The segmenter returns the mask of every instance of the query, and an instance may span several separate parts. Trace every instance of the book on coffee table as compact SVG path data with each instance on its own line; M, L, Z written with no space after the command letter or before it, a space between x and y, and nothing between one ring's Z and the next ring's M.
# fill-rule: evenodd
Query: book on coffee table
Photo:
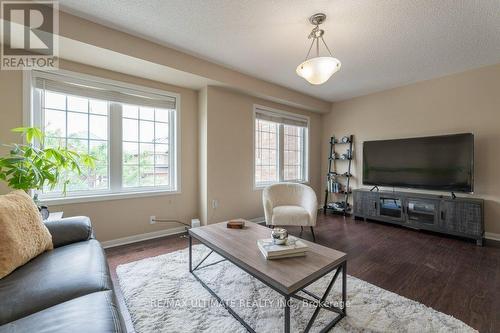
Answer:
M292 257L303 256L307 254L308 248L307 244L306 244L299 239L293 236L289 236L286 244L280 245L274 244L273 238L267 239L259 239L257 242L258 247L261 252L266 259L273 259L288 258Z
M285 258L300 257L304 256L308 253L306 252L300 252L288 254L280 255L276 255L269 257L267 253L263 250L260 247L259 249L264 257L269 260L281 259Z

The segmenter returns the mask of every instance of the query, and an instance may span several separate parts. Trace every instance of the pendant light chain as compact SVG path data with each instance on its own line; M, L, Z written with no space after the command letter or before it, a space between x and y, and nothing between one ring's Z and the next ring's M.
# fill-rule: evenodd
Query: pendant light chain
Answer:
M317 37L315 37L316 41L316 56L319 57L319 38Z
M304 61L308 61L306 60L308 59L312 48L314 44L315 39L313 39L310 46Z
M319 25L316 25L313 29L308 36L308 39L311 39L312 37L312 41L306 56L305 60L306 62L309 57L311 51L315 41L316 42L317 54L318 57L319 53L319 46L317 42L316 32L319 30Z
M324 31L320 30L319 28L319 24L313 28L313 29L309 35L308 38L312 38L312 41L304 61L305 61L310 58L309 57L310 53L315 42L316 42L316 56L319 57L320 55L320 50L319 41L320 39L327 50L330 56L333 56L331 51L325 41L323 37ZM317 35L318 31L320 31L320 32L319 36Z
M334 57L333 56L329 48L323 38L323 36L321 36L321 41L322 39L324 46L325 44L325 47L329 53L330 55L330 56Z

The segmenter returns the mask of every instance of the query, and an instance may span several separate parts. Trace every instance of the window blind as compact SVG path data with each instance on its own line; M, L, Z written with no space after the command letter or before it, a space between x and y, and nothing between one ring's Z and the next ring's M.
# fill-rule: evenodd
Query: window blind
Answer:
M48 73L43 73L43 76L34 77L34 87L39 89L79 96L114 102L137 105L159 108L170 109L176 109L176 98L169 96L156 94L123 87L119 87L109 84L91 81L83 79L77 79L64 75Z
M256 112L256 118L261 120L273 122L281 124L302 127L307 127L308 123L307 119L301 117L297 117L290 115L286 115L265 110L257 109Z

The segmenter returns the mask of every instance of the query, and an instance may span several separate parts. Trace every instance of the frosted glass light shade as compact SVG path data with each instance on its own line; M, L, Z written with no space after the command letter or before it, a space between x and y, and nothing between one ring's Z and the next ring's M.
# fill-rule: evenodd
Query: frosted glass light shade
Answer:
M324 83L336 72L340 69L341 65L340 61L333 57L316 57L307 60L302 63L297 67L296 72L298 75L302 77L310 83L314 85L319 85Z

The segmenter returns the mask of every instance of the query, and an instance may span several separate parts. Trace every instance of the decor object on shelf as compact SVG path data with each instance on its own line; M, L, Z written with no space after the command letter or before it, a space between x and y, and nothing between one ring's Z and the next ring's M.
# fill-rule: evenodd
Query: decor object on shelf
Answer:
M382 191L372 191L365 189L353 190L354 208L354 217L391 223L416 229L428 230L458 236L475 239L477 245L483 245L484 229L484 201L481 199L450 197L439 195L406 192Z
M53 248L52 239L50 232L43 223L38 210L34 202L30 196L21 190L17 190L8 194L0 196L0 279L6 276L16 269L42 253Z
M19 189L28 192L31 190L41 190L46 187L54 189L56 185L62 185L62 193L65 194L67 185L70 181L70 172L82 175L82 167L93 169L95 166L95 158L87 154L78 153L65 147L45 147L45 135L39 128L33 127L21 127L12 129L13 132L21 133L26 143L22 144L14 144L6 145L10 150L6 156L0 157L0 179L7 182L8 186L14 189ZM36 202L37 198L36 192L33 198Z
M310 23L315 26L307 38L312 40L312 41L305 59L296 69L297 74L313 85L319 85L324 83L336 72L340 69L341 63L338 59L334 57L323 38L324 30L320 29L319 25L323 23L326 19L326 15L322 13L313 14L309 19ZM320 40L324 45L330 56L320 56ZM316 45L316 57L310 58L309 57L311 50L315 43Z
M248 331L221 306L207 306L197 307L194 316L192 306L177 307L174 311L165 312L165 306L150 306L152 294L159 300L168 300L174 304L212 304L213 297L186 268L188 248L178 251L120 265L116 268L120 287L137 332L171 332L180 326L184 332L197 332L201 326L207 332L246 332ZM342 319L331 332L380 332L387 328L395 332L408 332L410 327L415 332L449 332L476 333L478 332L458 319L417 302L381 288L360 279L347 275L348 294L347 301L352 307L347 308L348 316ZM221 298L235 304L235 311L248 322L251 327L267 332L283 332L283 309L276 305L281 299L281 294L273 290L227 260L218 264L207 267L197 273L206 281L217 281L209 284ZM312 311L311 305L292 298L293 312L291 325L294 332L303 332L307 324ZM327 276L310 285L307 289L317 295L327 288L331 279ZM209 251L204 245L193 245L193 258L198 261L205 257ZM337 301L341 299L340 277L336 282L328 299ZM319 332L324 322L318 320L311 326L311 331ZM207 259L207 265L223 259L220 255L212 254L211 258ZM320 310L319 317L331 316L330 311ZM252 304L263 304L263 306L248 306L248 302ZM246 302L232 302L232 300L249 300ZM260 298L269 301L259 302ZM228 286L239 286L236 288L228 288Z
M315 242L314 228L312 227L316 226L317 208L317 198L313 189L306 185L298 183L288 183L284 182L271 185L265 188L262 195L266 222L267 226L309 226L312 234L313 239Z
M345 160L347 160L351 158L351 153L348 149L347 152L343 154L340 155L340 159Z
M335 179L337 178L331 177L328 181L328 191L331 193L339 193L341 192L342 184Z
M327 211L331 211L335 213L339 213L345 216L351 213L351 208L349 202L349 198L351 191L350 184L350 180L352 176L351 171L351 167L353 156L353 135L347 135L349 136L344 136L339 140L332 136L330 139L330 154L328 160L329 164L327 178L327 183L325 191L325 198L323 208L325 215ZM339 156L335 149L335 145L348 146L347 151ZM337 161L342 161L343 165L347 161L346 171L342 173L337 171ZM330 194L334 195L334 201L339 196L343 196L342 200L338 201L330 202ZM340 180L344 181L342 184Z
M343 209L347 209L346 205L344 201L339 201L341 202L336 202L328 203L328 207L337 211L342 211Z

